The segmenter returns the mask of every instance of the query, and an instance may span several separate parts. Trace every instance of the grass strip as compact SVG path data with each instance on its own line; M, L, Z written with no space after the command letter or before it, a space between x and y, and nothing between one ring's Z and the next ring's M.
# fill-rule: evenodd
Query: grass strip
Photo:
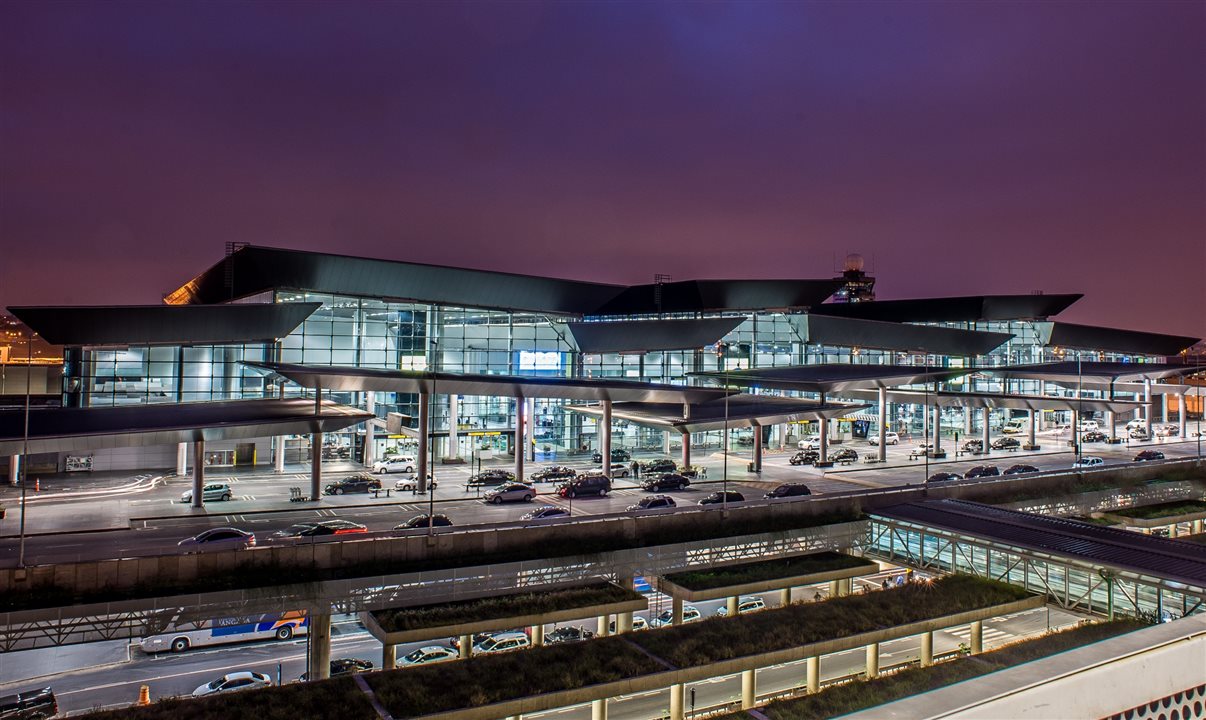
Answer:
M814 574L862 566L878 567L877 563L861 558L835 552L825 552L802 556L720 567L704 570L667 574L666 579L688 590L697 591L729 586L767 581L782 578Z
M353 678L343 677L320 682L291 684L280 687L200 698L167 698L146 706L96 712L85 716L93 720L240 720L298 720L302 718L338 718L342 720L380 720L367 697L354 683Z
M1086 645L1146 627L1144 623L1132 620L1118 620L1083 626L1015 644L976 656L964 657L927 668L914 667L869 681L848 683L825 688L819 693L800 698L773 702L759 710L772 720L809 720L834 717L874 707ZM749 720L749 714L743 712L726 715L722 720Z
M629 636L632 642L679 667L693 666L806 645L825 640L853 635L1024 599L1031 594L1023 589L1003 583L964 575L951 575L929 583L911 583L885 590L818 603L807 603L730 618L718 618Z
M557 590L533 592L373 612L373 616L382 629L388 632L397 632L550 612L641 599L641 594L607 583L600 583L588 586Z
M1192 501L1176 501L1154 505L1129 508L1109 511L1109 514L1119 516L1137 519L1154 519L1206 512L1206 502Z

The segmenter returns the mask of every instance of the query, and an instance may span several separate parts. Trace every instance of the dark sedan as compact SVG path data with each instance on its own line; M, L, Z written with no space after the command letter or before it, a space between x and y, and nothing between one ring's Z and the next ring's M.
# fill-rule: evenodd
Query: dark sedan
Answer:
M631 460L631 454L629 451L622 449L614 449L610 451L611 458L611 462L626 462ZM602 464L602 456L600 452L595 452L592 456L592 462L598 464Z
M557 481L576 477L577 471L571 468L563 466L553 466L531 473L528 477L530 481L536 482L553 481Z
M930 476L926 481L928 483L934 483L955 481L962 480L962 476L956 473L948 472L939 472Z
M659 492L669 490L681 490L691 485L690 480L682 475L675 473L665 473L646 478L641 482L642 489L652 492Z
M1090 431L1085 433L1081 437L1081 441L1085 443L1102 442L1107 441L1107 436L1104 432L1098 431Z
M324 489L324 494L331 495L339 495L347 493L364 493L381 488L381 480L365 473L352 476L327 484Z
M590 639L594 637L594 633L588 630L573 626L564 626L547 633L544 639L546 644L550 645L581 641Z
M645 510L676 507L676 503L674 499L668 496L662 495L642 498L638 503L627 507L627 511L634 512Z
M339 658L330 661L330 678L369 671L373 669L374 665L371 661L354 658ZM299 681L305 682L308 678L308 673L304 673L299 677Z
M1145 450L1138 453L1134 458L1134 462L1141 462L1161 460L1165 459L1164 453L1154 450Z
M677 467L674 461L666 458L660 458L641 463L640 468L642 474L647 473L656 473L663 472L672 473L676 471Z
M1009 475L1039 472L1039 468L1031 465L1023 464L1015 464L1003 471L1002 475Z
M964 479L968 479L995 476L999 476L1000 472L997 466L988 465L974 466L963 475Z
M470 487L479 486L494 486L512 482L516 480L514 473L505 470L497 469L490 469L471 476L466 484Z
M443 527L452 526L453 523L449 517L443 514L437 514L430 516L430 521L428 515L422 514L413 517L407 521L394 527L394 530L404 530L431 527Z
M819 460L819 453L813 449L808 451L801 451L797 452L789 459L789 463L794 466L809 464L813 464Z
M367 526L345 520L331 519L320 521L295 524L286 529L278 531L271 536L272 540L294 538L367 533Z
M858 460L858 452L852 448L842 448L833 453L829 458L832 462L850 462Z
M698 505L704 505L730 503L744 502L745 498L741 493L733 491L717 491L698 501Z
M991 448L995 450L1006 450L1019 448L1021 445L1020 441L1016 438L1010 437L1001 437L994 440L990 443Z

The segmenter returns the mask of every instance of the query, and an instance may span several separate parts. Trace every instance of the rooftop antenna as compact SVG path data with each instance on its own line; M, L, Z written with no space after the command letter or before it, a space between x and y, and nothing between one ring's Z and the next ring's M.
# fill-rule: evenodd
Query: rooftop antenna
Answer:
M654 276L654 302L658 314L661 315L663 311L663 285L671 281L671 277L669 274L657 273Z

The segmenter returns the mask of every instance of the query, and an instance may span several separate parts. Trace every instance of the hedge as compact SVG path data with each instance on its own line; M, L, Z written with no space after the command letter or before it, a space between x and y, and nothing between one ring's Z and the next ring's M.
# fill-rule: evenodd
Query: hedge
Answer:
M878 567L877 563L861 558L835 552L823 552L802 556L770 560L666 575L665 579L689 590L697 591L729 586L767 581L781 578L814 574L862 566Z

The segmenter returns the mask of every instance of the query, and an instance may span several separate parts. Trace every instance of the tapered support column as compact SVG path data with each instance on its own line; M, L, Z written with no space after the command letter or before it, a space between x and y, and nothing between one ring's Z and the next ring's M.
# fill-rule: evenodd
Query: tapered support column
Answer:
M205 483L204 440L196 440L193 444L194 465L193 470L193 485L192 508L203 508L203 489Z
M934 453L937 454L941 448L941 407L936 402L933 409L934 443Z
M1144 429L1148 439L1152 438L1152 421L1153 411L1152 402L1151 379L1144 379L1144 404L1143 409Z
M685 686L681 684L676 684L670 686L670 709L669 720L684 720L685 692Z
M310 501L318 501L321 496L321 463L323 443L323 433L319 432L311 434L311 484Z
M683 616L683 600L680 598L672 598L672 610L671 625L681 625Z
M524 468L527 449L527 434L526 427L527 423L526 412L527 404L523 397L515 397L516 419L514 441L514 470L516 481L524 482Z
M601 615L597 617L597 628L596 635L599 637L606 637L610 635L610 615Z
M871 643L866 646L866 675L867 679L872 679L879 676L879 643Z
M375 460L375 436L376 428L373 422L374 418L370 418L365 424L364 446L363 453L363 464L371 468ZM367 392L364 394L365 408L367 412L375 415L375 392Z
M1116 424L1115 413L1112 411L1106 411L1105 414L1107 439L1112 439L1116 437Z
M1185 440L1187 436L1187 414L1186 394L1182 392L1177 394L1178 402L1178 426L1179 432L1178 437Z
M397 668L397 645L389 644L384 644L383 648L382 669L388 670Z
M419 493L427 493L427 480L429 473L428 463L430 455L429 449L430 441L430 427L429 423L430 405L430 394L421 391L418 396L418 442L416 462L416 483Z
M691 434L688 432L682 432L681 462L684 469L690 469L691 465Z
M738 615L739 611L739 598L735 596L727 597L726 608L728 618L729 617L734 617Z
M838 579L838 597L845 597L850 595L852 591L852 579L850 578Z
M820 437L819 458L820 462L828 462L829 427L827 418L823 417L820 420Z
M1161 422L1164 424L1168 424L1169 420L1168 403L1169 395L1165 393L1160 394L1161 416Z
M461 635L459 642L459 658L464 659L471 657L472 651L473 635Z
M828 587L828 592L830 599L834 598L839 597L840 587L838 580L834 580L829 582Z
M754 445L753 446L753 462L755 472L762 472L763 450L763 436L762 427L755 422L752 427Z
M611 477L612 404L611 400L604 400L602 404L603 411L599 426L600 452L603 474L609 478Z
M1033 408L1028 411L1028 444L1032 449L1036 444L1036 427L1037 421L1036 412Z
M983 652L983 621L973 621L970 625L970 650L972 655L977 655Z
M15 486L18 484L18 480L20 476L20 455L12 455L9 459L9 468L8 481L10 485ZM186 443L180 443L181 448L186 449ZM184 472L178 469L177 474L183 476Z
M606 698L602 699L593 700L591 704L592 712L591 716L593 720L607 720L608 715L607 700Z
M964 437L969 439L972 434L973 430L973 412L972 408L968 406L964 406L963 410L964 426Z
M921 648L920 663L921 667L928 667L932 666L934 661L933 656L933 632L929 631L921 634Z
M331 613L317 613L311 612L308 617L308 638L309 680L316 680L326 679L330 677L331 627Z
M780 606L786 606L792 604L792 588L784 588L780 590Z
M526 419L525 434L525 444L528 460L535 463L535 458L536 446L534 441L536 433L535 430L536 423L535 406L535 399L530 397L527 401L527 410L525 414Z
M543 624L530 626L530 634L531 644L538 647L545 645L545 628Z
M741 673L742 689L742 702L741 709L748 710L756 707L756 669L745 670Z
M981 452L986 455L990 452L991 409L989 407L984 407L983 411L982 445Z
M633 619L633 612L629 611L616 614L616 630L617 634L624 634L632 631ZM634 578L631 574L619 573L615 582L622 587L633 591L635 586Z
M187 442L179 442L177 448L176 476L183 477L187 475L187 461L189 447ZM11 472L10 477L15 485L16 472L18 456L13 456L10 467Z
M806 659L806 685L808 694L815 693L819 691L820 680L819 675L819 656L812 656Z
M276 436L274 440L275 445L274 460L274 472L279 473L284 473L285 455L285 451L287 440L287 436Z
M882 387L878 391L878 436L877 459L881 462L886 462L886 441L887 419L887 392L886 388Z

